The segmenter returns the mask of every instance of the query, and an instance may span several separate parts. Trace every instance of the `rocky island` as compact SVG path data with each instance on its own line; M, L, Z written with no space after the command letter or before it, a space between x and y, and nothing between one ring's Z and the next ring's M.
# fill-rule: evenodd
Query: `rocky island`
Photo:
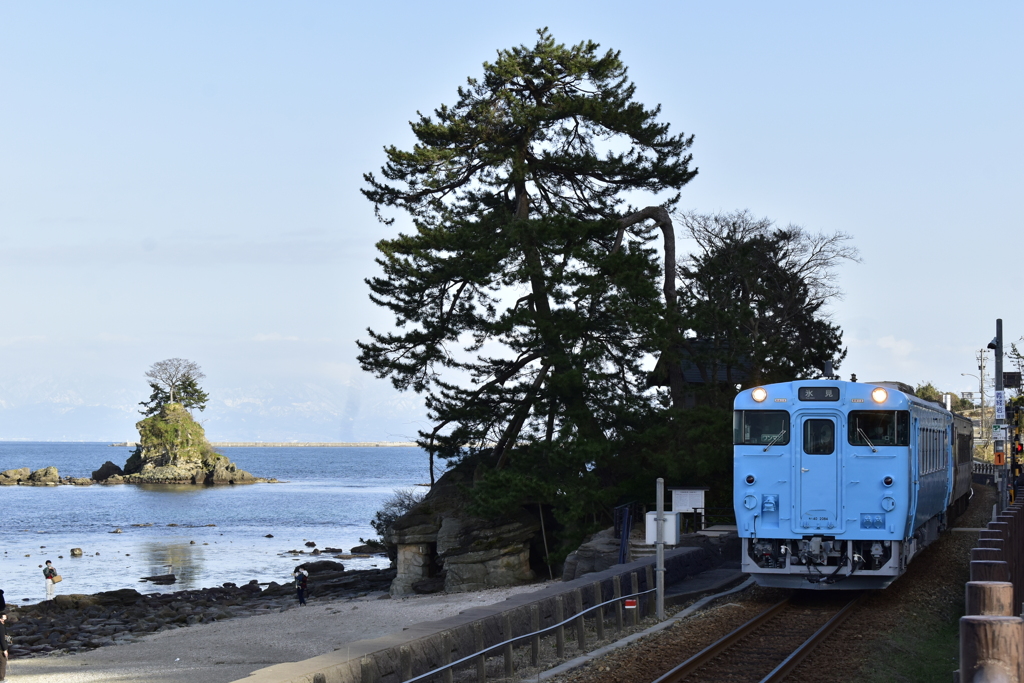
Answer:
M88 485L94 483L109 484L177 484L202 485L268 483L278 480L260 478L240 469L225 456L214 451L206 438L204 429L183 406L177 403L167 403L155 414L136 423L141 438L138 445L123 468L108 460L88 478L59 477L56 467L47 467L32 473L27 467L0 472L0 485L54 486L59 484Z

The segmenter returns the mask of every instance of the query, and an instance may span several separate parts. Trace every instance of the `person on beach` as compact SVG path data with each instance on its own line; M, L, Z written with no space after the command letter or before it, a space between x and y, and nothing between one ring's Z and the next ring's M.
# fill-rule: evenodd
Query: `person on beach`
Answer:
M298 600L300 605L306 605L306 592L308 584L308 574L306 570L302 568L296 568L293 574L295 581Z
M6 672L9 654L9 650L10 646L7 641L6 621L7 615L0 612L0 681L4 681L6 677Z
M53 579L57 575L57 571L53 566L51 561L47 560L43 569L44 580L46 587L46 600L48 601L53 599L55 591L55 583Z

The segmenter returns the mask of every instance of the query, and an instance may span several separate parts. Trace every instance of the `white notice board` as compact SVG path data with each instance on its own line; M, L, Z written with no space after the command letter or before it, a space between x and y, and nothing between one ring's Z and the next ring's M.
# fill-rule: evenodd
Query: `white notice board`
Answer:
M672 499L672 512L693 512L697 509L704 509L704 497L706 489L700 488L695 488L691 489L671 489Z

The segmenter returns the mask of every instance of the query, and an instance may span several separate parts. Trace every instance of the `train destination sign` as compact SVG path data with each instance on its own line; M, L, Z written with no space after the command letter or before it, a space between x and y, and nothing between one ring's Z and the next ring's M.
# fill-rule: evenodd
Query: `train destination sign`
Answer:
M840 392L838 387L819 386L813 387L800 387L798 394L799 400L804 401L838 401L840 397Z

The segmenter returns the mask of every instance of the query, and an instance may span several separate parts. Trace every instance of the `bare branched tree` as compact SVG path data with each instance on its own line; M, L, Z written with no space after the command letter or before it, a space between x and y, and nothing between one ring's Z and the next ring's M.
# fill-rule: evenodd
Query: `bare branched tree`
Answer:
M796 276L808 287L810 304L824 304L831 299L840 300L844 294L835 283L834 272L843 261L861 262L858 251L851 243L853 237L844 233L812 233L800 226L790 224L781 229L769 218L756 218L746 210L731 213L703 214L695 212L676 213L675 217L686 235L697 243L701 254L712 254L726 244L746 242L757 237L776 233L788 235L779 265L786 271Z
M154 363L145 374L147 378L166 389L170 398L170 402L174 402L175 391L188 381L197 382L205 377L198 364L193 361L179 358L172 358Z

